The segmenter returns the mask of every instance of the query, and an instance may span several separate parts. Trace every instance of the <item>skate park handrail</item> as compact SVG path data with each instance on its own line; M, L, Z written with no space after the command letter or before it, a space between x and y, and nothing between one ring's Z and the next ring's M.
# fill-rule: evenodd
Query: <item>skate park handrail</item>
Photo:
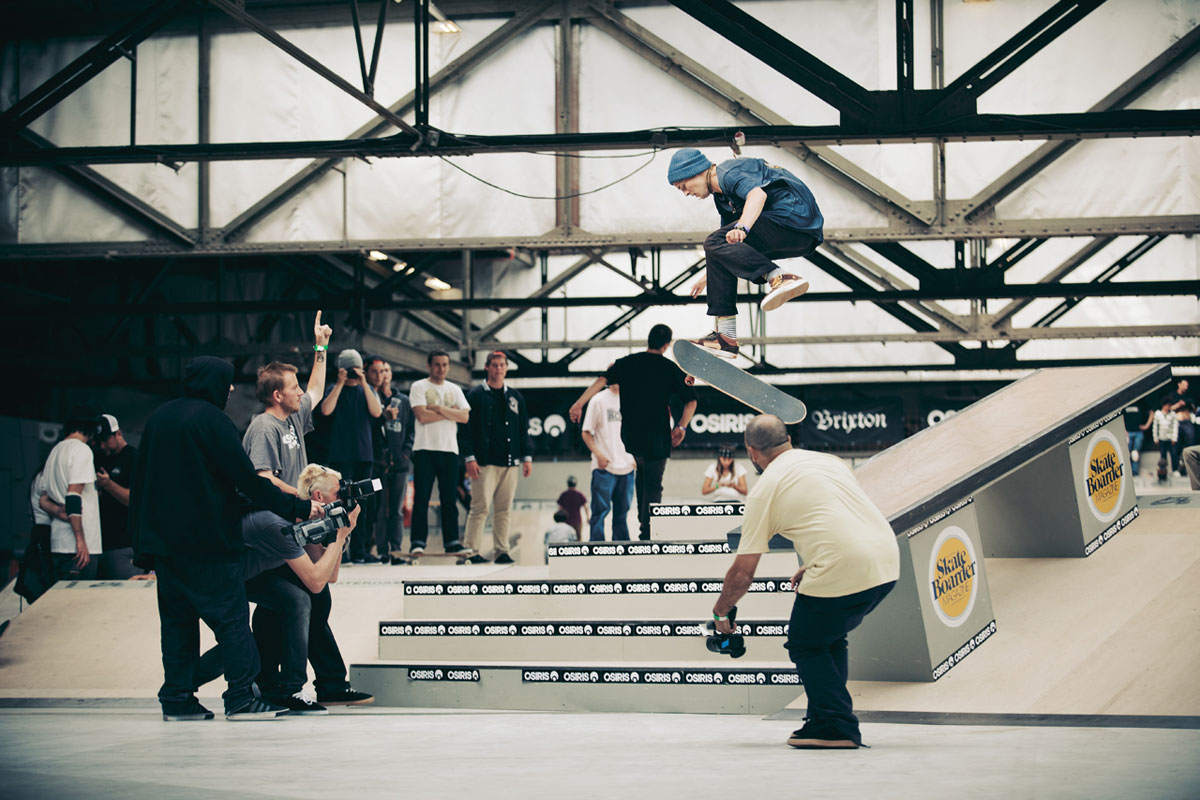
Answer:
M986 397L935 426L922 431L884 451L855 469L856 477L899 534L993 482L1095 422L1111 415L1120 415L1125 407L1171 381L1170 365L1162 363L1044 369L1036 371Z

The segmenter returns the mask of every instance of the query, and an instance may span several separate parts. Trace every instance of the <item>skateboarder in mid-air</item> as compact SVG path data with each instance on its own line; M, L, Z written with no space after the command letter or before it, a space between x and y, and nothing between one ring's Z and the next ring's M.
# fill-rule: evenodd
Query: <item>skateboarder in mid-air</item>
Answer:
M704 248L707 261L706 274L691 287L691 296L696 297L707 287L708 314L714 318L714 331L693 342L724 358L733 359L738 355L735 306L738 278L770 286L760 305L767 312L806 292L809 286L808 281L779 267L770 259L800 257L812 252L823 240L823 217L809 188L793 174L761 159L737 158L714 164L697 149L678 150L671 158L667 181L686 195L703 199L711 196L721 217L721 227L706 238Z

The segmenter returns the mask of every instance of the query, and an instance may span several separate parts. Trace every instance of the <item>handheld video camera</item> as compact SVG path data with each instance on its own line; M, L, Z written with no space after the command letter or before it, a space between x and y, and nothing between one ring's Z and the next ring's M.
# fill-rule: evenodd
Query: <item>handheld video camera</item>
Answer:
M709 621L706 628L712 632L706 639L706 646L709 651L720 654L728 655L735 659L743 656L746 652L744 637L738 633L728 634L716 632L715 621ZM735 622L737 609L735 605L730 611L728 617L731 623Z
M290 534L301 547L311 544L324 544L335 540L338 528L349 527L348 511L342 503L338 501L324 506L325 516L318 519L304 521L293 524L290 529Z
M339 482L339 499L335 505L343 505L346 511L352 511L361 499L383 490L382 481L378 478L370 478L358 481L351 481L343 478Z

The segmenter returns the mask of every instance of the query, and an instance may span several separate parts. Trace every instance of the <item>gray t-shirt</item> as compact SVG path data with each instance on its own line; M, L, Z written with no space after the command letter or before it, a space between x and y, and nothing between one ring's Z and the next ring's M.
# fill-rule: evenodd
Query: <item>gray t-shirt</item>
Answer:
M307 464L304 435L313 430L313 400L307 392L302 397L299 411L282 420L266 412L260 413L252 418L243 439L243 447L257 471L270 470L275 477L293 487L297 486L299 475Z
M242 518L242 535L247 548L242 558L243 580L249 580L259 574L284 564L286 560L306 555L305 551L288 532L292 524L273 513L265 510L252 512Z

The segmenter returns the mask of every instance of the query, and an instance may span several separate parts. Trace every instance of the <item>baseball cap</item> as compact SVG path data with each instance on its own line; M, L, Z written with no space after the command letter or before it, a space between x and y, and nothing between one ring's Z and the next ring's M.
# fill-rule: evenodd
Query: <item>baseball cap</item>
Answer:
M120 431L118 420L113 416L109 414L101 414L98 419L97 437L103 439Z
M337 359L337 368L349 370L355 368L360 368L364 365L362 357L358 351L353 349L346 349L339 352Z

